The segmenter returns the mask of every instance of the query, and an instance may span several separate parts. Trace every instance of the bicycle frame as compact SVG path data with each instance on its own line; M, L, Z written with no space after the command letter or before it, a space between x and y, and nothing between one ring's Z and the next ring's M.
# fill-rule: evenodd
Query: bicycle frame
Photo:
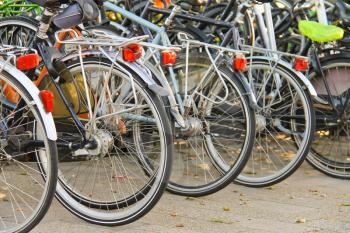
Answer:
M319 24L320 23L325 24L326 24L327 26L328 22L326 11L324 0L314 0L316 9L317 9L317 15Z
M168 68L170 76L170 81L173 86L173 91L168 82L164 82L164 80L158 80L168 89L170 94L169 97L170 106L173 111L172 113L176 120L179 125L183 127L185 126L182 122L184 117L186 117L186 110L192 102L194 97L193 95L187 95L187 86L186 89L184 98L182 98L179 92L179 87L175 75L173 68ZM152 31L156 33L151 43L155 44L159 44L165 46L171 45L169 38L166 32L166 27L160 27L118 6L117 6L110 2L105 2L104 7L108 10L116 12L122 15L135 23L139 24L144 30L146 30L145 34L151 34L148 30ZM215 64L221 54L213 58L209 51L209 47L229 51L236 54L243 52L237 50L229 49L217 46L217 47L207 44L203 43L200 45L204 45L207 53L211 60L212 64L202 79L203 81L209 75L212 70L214 70L220 75ZM166 21L164 25L168 26L171 20L175 17L176 11L177 10L173 10L171 14ZM155 55L152 51L148 51L145 57L151 58L155 56ZM187 50L186 54L188 60L188 54L189 52L188 48L190 43L195 43L192 41L187 41ZM162 79L167 80L161 68L159 70L162 75ZM199 85L194 92L195 94L198 91ZM188 67L186 67L186 74L188 71ZM250 91L248 95L253 95ZM178 112L181 114L180 116Z

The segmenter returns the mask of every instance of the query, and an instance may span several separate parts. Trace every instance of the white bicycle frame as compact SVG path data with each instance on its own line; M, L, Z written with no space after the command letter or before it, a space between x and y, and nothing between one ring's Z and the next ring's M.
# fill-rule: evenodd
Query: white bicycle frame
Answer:
M326 11L324 0L314 0L316 9L317 9L317 12L318 22L326 25L328 24L328 21Z
M279 53L277 49L276 39L273 22L271 10L271 4L269 3L265 3L263 4L263 8L265 15L263 18L261 5L255 4L253 7L254 12L256 16L257 23L261 30L260 30L262 35L261 35L263 42L267 47L268 50L272 50L270 55L277 60L279 56L277 54ZM317 97L317 93L314 88L313 86L307 78L307 77L299 72L293 71L297 73L301 80L305 85L307 88L309 92L313 97ZM290 56L295 57L295 55L285 53L286 56ZM284 62L287 67L288 63ZM323 7L325 3L321 0L323 3ZM279 79L278 75L276 78ZM320 0L315 0L315 1L319 1ZM291 67L291 65L288 66Z

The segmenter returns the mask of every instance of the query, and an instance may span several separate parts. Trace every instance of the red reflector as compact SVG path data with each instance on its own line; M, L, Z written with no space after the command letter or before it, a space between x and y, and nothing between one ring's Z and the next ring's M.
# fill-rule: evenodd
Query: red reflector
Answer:
M54 96L52 92L47 90L43 90L41 91L40 92L40 96L46 112L53 112L54 108Z
M16 63L17 69L22 70L30 70L37 67L38 66L40 62L40 58L39 58L38 54L28 54L26 55L25 55L18 57Z
M233 67L235 71L237 71L241 72L246 70L247 66L247 59L242 55L237 55L234 59L233 63Z
M165 6L163 0L154 0L153 5L154 3L154 7L159 8L165 8ZM171 0L165 0L165 1L168 6L171 2Z
M296 59L295 57L294 64L294 69L297 71L306 71L308 70L308 66L309 64L308 60L303 58L297 57Z
M128 62L133 62L139 59L142 55L142 46L141 46L137 44L131 44L124 48L123 49L123 59Z
M175 64L176 62L177 55L174 51L170 51L166 50L164 52L163 50L161 54L162 56L162 65L169 66L171 66Z

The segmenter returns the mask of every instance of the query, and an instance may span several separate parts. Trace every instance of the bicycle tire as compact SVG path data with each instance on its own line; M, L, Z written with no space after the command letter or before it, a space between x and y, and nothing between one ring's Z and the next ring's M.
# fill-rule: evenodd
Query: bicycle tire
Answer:
M0 74L1 83L5 83L14 89L20 98L21 108L18 110L24 115L30 116L32 120L23 118L21 121L17 120L15 122L24 122L20 125L14 127L18 128L12 132L10 128L3 129L4 125L10 121L7 114L1 121L2 132L1 133L2 137L6 137L8 141L8 146L2 147L3 155L6 150L6 154L11 157L8 161L2 156L0 160L0 173L2 174L0 179L2 199L0 202L1 210L6 212L7 217L3 218L0 228L0 232L28 232L36 226L43 218L49 209L54 196L57 179L57 153L56 142L47 138L43 119L37 106L32 104L33 98L24 85L4 70ZM25 133L24 129L29 131L26 132L33 132L31 140L40 140L44 144L40 146L35 146L25 154L23 151L17 155L11 148L22 150L19 145L12 141L11 137L4 135L8 130L10 135L22 132ZM8 106L12 110L15 103L9 104L5 100L3 89L1 100L2 110ZM17 207L17 213L13 212L14 221L10 215L11 211L7 203ZM48 169L42 172L41 167L42 160L38 160L39 156L45 159L45 163ZM41 133L41 135L34 133L33 131L38 129ZM30 209L33 213L28 212L28 204ZM37 198L38 204L33 202ZM20 127L24 128L22 130L18 129ZM11 172L11 176L7 175ZM14 183L10 183L14 179ZM6 197L8 201L4 201ZM21 202L24 206L20 206ZM25 213L22 217L19 216Z
M287 80L288 86L292 86L290 93L298 93L298 99L303 103L301 116L305 116L305 119L298 119L298 114L294 113L296 116L295 120L292 113L289 120L286 114L281 116L285 116L287 120L279 121L281 125L275 126L277 124L272 115L270 120L264 117L268 112L270 108L262 105L261 101L264 101L263 95L264 91L259 92L257 98L259 107L265 107L260 110L256 110L257 118L261 127L257 126L257 136L254 147L254 152L247 164L246 168L238 177L234 182L247 186L256 188L270 186L278 183L284 180L293 174L301 165L309 152L314 135L315 125L315 118L312 101L310 95L304 88L297 75L287 68L280 64L274 64L273 74L278 73ZM260 58L253 58L248 66L248 70L252 69L255 65L259 69L266 70L271 73L271 61ZM293 128L297 120L301 120L305 121L305 125L301 126L300 132ZM294 135L303 135L302 145L296 145ZM264 76L257 75L255 80L264 80ZM289 106L287 96L283 101ZM271 108L271 112L278 115L275 110ZM288 124L283 130L282 123ZM259 91L258 87L255 83L253 86ZM266 137L266 144L264 143L264 137ZM270 82L275 82L273 77ZM276 142L276 146L270 145ZM290 126L288 133L287 126ZM280 108L276 106L277 111ZM282 85L281 90L284 90ZM281 166L277 167L278 163Z
M337 125L329 126L323 123L321 118L323 114L332 114L333 112L322 108L316 107L316 117L319 113L319 124L316 124L316 137L309 154L307 157L307 161L316 169L329 176L342 179L350 179L350 163L347 159L349 155L341 149L346 147L347 140L343 141L341 135L337 136L340 138L332 138L337 129ZM339 90L339 84L336 83L336 77L340 77L339 74L346 77L349 67L350 57L345 54L338 55L330 56L320 60L322 68L327 80L333 91ZM322 91L317 94L322 97L327 98L323 90L320 90L324 84L323 85L316 81L315 86L317 91ZM315 78L314 72L311 71L310 76L311 82L313 82ZM347 83L341 83L342 87ZM330 75L332 71L334 75ZM335 78L334 82L331 81Z

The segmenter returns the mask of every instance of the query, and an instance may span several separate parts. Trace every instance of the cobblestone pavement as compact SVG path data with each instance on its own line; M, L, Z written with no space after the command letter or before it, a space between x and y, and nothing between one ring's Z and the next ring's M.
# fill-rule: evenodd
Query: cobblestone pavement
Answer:
M166 193L156 207L147 215L137 222L126 226L109 228L89 224L72 215L55 201L46 217L33 232L58 232L79 232L90 233L104 232L108 233L115 232L131 233L172 232L208 233L217 232L334 232L350 232L350 188L349 181L334 179L326 176L313 169L306 162L292 177L277 185L268 188L254 189L233 184L221 191L213 195L201 198L187 198Z

